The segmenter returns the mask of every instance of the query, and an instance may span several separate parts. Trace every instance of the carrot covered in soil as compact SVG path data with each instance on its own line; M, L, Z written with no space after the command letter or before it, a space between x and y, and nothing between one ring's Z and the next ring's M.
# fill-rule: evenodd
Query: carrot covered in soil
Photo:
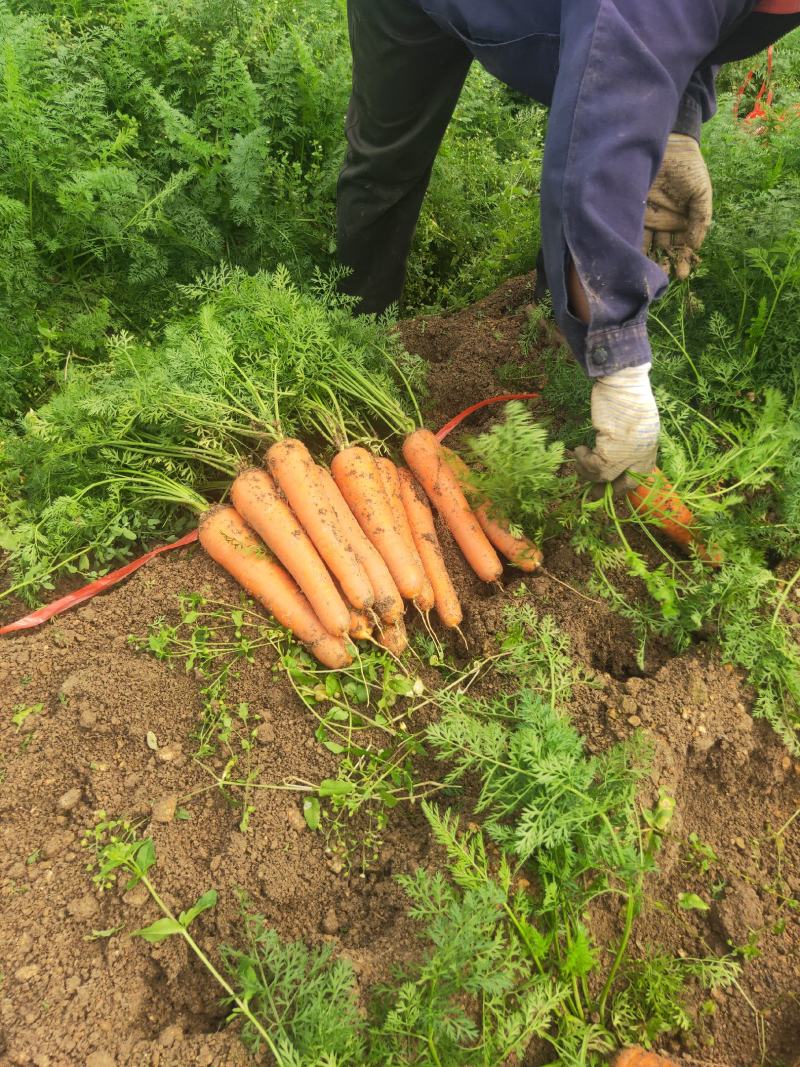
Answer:
M473 509L480 525L492 545L515 566L527 573L535 571L541 566L543 558L542 553L532 541L524 536L516 536L511 533L508 522L501 516L492 515L490 501L480 500ZM443 451L465 491L469 492L469 468L460 456L447 447L443 447Z
M678 1067L677 1063L673 1060L645 1050L637 1046L620 1051L613 1061L613 1067Z
M206 552L273 615L279 623L291 631L323 665L335 669L347 666L353 661L341 637L334 637L325 630L305 597L290 576L273 558L270 553L233 507L220 505L204 513L199 523L199 540Z
M394 623L404 615L404 605L401 596L384 560L357 522L329 471L323 467L317 467L318 480L345 538L371 582L374 598L374 610L384 623Z
M461 605L444 561L435 528L433 514L421 488L412 474L401 467L398 471L401 498L415 544L432 588L437 614L444 625L451 628L457 628L463 620Z
M408 435L403 444L403 456L430 499L441 515L468 562L478 577L487 582L497 580L502 573L502 565L497 555L469 506L456 474L449 464L443 449L433 433L425 429L419 429Z
M359 611L368 611L373 603L372 586L365 572L345 538L325 495L320 488L316 473L317 467L306 446L296 439L285 438L268 449L267 458L270 472L282 491L295 515L329 569L339 582L349 603Z
M382 627L378 629L377 640L380 645L398 657L408 648L408 641L406 629L403 620L401 619L396 622Z
M261 537L296 581L326 630L336 636L345 636L350 630L350 612L311 540L279 493L270 475L264 469L253 467L240 472L231 487L231 501L241 516Z
M688 552L693 548L700 559L713 566L720 566L723 560L719 549L710 549L699 540L696 518L681 500L659 469L655 468L647 481L641 483L627 493L628 500L636 514L648 519L674 543Z
M425 575L422 591L415 599L415 606L424 613L428 613L434 606L435 600L433 589L414 539L402 498L398 468L389 458L377 457L375 461L387 496L395 523L395 527L405 543L408 550L418 562Z
M422 593L425 577L421 562L408 549L400 534L396 530L391 510L374 457L364 448L357 446L344 449L335 456L331 464L331 473L350 509L364 532L383 558L400 593L406 599L414 600Z

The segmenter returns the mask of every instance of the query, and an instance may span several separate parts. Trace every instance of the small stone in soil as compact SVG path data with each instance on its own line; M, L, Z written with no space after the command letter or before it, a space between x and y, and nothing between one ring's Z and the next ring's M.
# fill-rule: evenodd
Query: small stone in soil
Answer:
M82 794L80 788L73 787L62 795L57 802L58 809L63 812L70 812L77 806L81 799Z
M340 924L334 908L330 908L327 912L323 919L322 926L323 932L332 935L337 933L340 928Z
M307 828L307 823L301 812L293 805L291 805L286 816L288 824L298 832L304 832Z
M23 983L29 981L36 976L39 970L39 966L36 964L32 964L21 967L13 974L16 980Z
M102 1050L98 1050L89 1055L86 1060L86 1067L116 1067L116 1060L107 1052Z
M10 866L7 872L7 876L10 880L17 881L23 879L26 874L26 867L21 861L17 861Z
M141 884L134 887L123 895L123 903L127 906L137 908L143 906L149 898L149 894L147 888Z
M274 728L270 722L264 722L258 726L256 733L257 740L262 744L269 744L274 740L275 734Z
M75 918L81 920L91 918L98 910L98 904L92 893L86 893L82 897L71 900L67 906L68 913Z
M82 708L79 717L79 724L82 729L90 729L94 727L97 721L97 714L92 710L88 708Z
M642 721L639 715L634 714L629 716L627 720L628 724L634 727L640 726Z
M152 817L153 821L166 824L173 821L175 813L178 799L176 794L169 794L158 799L152 805Z

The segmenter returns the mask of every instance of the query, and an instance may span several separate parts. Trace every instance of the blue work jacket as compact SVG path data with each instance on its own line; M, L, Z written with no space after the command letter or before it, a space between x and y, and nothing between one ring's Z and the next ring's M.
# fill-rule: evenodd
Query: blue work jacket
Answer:
M714 74L708 59L741 18L753 10L754 0L412 0L448 32L461 39L484 67L500 80L550 107L541 185L542 239L546 271L558 323L589 377L596 377L651 361L646 321L649 306L667 287L667 274L642 252L646 200L672 130L694 134L714 110ZM565 271L571 257L587 295L591 313L588 329L569 312Z

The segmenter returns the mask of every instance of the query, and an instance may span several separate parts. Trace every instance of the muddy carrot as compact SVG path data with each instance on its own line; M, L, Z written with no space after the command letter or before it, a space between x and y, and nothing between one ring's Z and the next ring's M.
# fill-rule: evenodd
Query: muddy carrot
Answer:
M368 611L373 603L372 587L365 571L348 545L316 477L316 464L304 444L298 440L285 438L272 446L266 454L270 472L282 491L295 515L329 569L339 582L349 603L359 611Z
M433 504L438 510L474 572L484 581L492 581L498 579L502 573L502 564L471 510L455 473L449 465L441 445L429 430L419 429L407 436L403 445L403 455Z
M397 656L401 655L408 646L408 642L406 629L403 620L401 619L396 622L379 628L377 634L378 643L392 653Z
M199 524L199 539L206 552L270 612L278 621L295 635L323 665L332 668L341 668L351 664L352 658L341 638L333 636L326 631L297 585L250 528L232 506L217 506L204 513Z
M384 623L394 623L404 615L404 605L396 585L383 559L357 522L329 471L322 467L317 467L319 483L337 520L339 526L371 582L374 596L374 610Z
M696 519L657 467L647 480L629 491L627 497L635 513L649 520L671 540L686 551L694 549L700 559L717 568L724 561L719 549L709 549L699 540Z
M401 467L398 471L401 498L408 520L411 532L428 578L432 587L437 614L445 626L453 628L460 626L463 616L457 594L445 564L436 532L432 512L421 488L412 474Z
M508 523L502 516L493 515L491 506L487 500L481 500L474 504L473 510L482 529L493 546L514 565L525 572L533 572L540 567L543 557L541 552L533 542L524 536L516 536L511 533ZM447 447L443 447L443 451L466 493L469 493L469 469L461 457Z
M231 501L244 520L256 531L294 578L326 630L337 637L348 634L350 623L350 612L314 545L276 488L271 476L264 469L253 467L241 472L231 485Z
M646 1051L639 1046L624 1049L618 1053L613 1062L613 1067L678 1067L675 1061L652 1052Z
M350 623L348 633L353 640L364 640L370 638L372 634L373 626L366 614L362 612L358 612L354 609L350 609Z
M425 577L420 561L411 554L395 527L389 503L373 456L366 449L357 446L344 449L335 456L331 465L331 473L349 507L362 529L384 560L399 591L404 598L414 600L422 593Z
M390 459L377 456L375 461L389 502L396 529L405 543L408 550L418 562L425 574L422 591L415 599L415 606L424 613L428 613L434 606L435 600L433 589L414 539L402 499L398 469Z

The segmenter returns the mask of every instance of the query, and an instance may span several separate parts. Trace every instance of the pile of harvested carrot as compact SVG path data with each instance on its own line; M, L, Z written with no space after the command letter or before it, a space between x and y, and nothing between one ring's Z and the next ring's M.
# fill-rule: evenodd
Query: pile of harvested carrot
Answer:
M495 548L522 570L533 571L541 564L541 554L532 542L512 536L506 525L491 515L486 502L478 501L473 511L464 492L467 468L428 431L420 428L406 437L402 449L408 470L361 447L348 447L336 454L328 470L316 462L301 441L285 438L268 449L266 469L253 467L241 472L231 486L231 503L207 510L200 521L199 540L207 552L326 666L339 669L352 661L352 640L372 638L397 655L408 646L404 621L405 601L411 601L425 616L434 608L444 626L458 628L463 612L442 555L431 508L433 504L476 574L487 583L498 579L503 567Z

